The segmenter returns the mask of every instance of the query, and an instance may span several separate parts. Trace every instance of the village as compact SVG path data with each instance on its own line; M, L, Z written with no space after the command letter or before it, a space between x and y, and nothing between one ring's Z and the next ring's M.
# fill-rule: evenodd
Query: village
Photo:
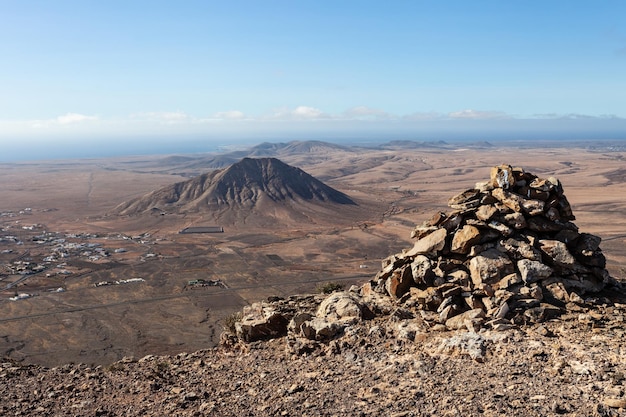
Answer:
M32 211L31 207L16 211L0 211L0 300L18 301L47 293L58 293L67 291L65 280L69 277L79 277L123 260L132 260L140 262L159 258L157 254L150 249L154 242L149 233L133 236L116 233L103 235L91 233L65 233L48 231L45 225L25 222ZM113 282L97 283L96 287L144 282L143 278L131 277Z

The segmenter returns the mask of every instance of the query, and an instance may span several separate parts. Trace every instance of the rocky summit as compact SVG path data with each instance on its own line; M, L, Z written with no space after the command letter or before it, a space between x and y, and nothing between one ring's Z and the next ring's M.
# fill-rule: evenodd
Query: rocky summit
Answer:
M372 281L349 292L333 294L325 299L307 303L285 303L279 300L272 303L257 303L244 309L242 320L236 324L236 337L241 340L252 341L290 334L299 344L304 339L317 341L333 339L347 327L363 319L391 313L420 318L424 329L430 328L451 330L464 329L475 332L482 328L502 330L516 326L542 322L557 317L568 310L577 310L589 296L611 288L619 288L621 284L611 277L605 268L606 260L601 250L599 237L579 231L561 183L555 178L542 179L519 168L503 165L491 169L489 180L450 198L448 205L454 210L450 213L439 212L413 230L412 237L417 240L412 248L391 256L383 261L381 270Z

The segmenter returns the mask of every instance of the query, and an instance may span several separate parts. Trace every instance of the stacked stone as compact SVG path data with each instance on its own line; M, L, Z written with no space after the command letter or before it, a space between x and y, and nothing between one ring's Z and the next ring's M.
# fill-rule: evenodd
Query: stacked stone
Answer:
M449 214L440 212L412 232L412 237L417 239L412 249L383 260L383 267L371 284L376 291L388 294L404 305L417 307L425 318L453 327L475 327L486 320L494 326L513 323L539 322L559 314L568 302L583 303L582 295L601 291L611 279L605 268L605 258L599 246L601 239L593 235L579 232L569 203L563 192L562 184L555 178L542 179L519 168L503 165L491 169L490 180L451 198L448 204L454 211Z

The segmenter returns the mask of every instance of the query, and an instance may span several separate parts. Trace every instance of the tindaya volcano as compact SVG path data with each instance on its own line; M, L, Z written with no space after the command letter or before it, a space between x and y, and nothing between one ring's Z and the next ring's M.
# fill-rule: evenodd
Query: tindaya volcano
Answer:
M185 213L194 212L207 212L217 217L246 218L254 214L262 216L295 218L305 216L311 208L331 208L340 205L357 205L354 201L345 194L334 189L313 177L302 170L284 163L276 158L245 158L223 170L216 170L189 180L171 185L120 205L114 210L120 214L128 215L156 211Z

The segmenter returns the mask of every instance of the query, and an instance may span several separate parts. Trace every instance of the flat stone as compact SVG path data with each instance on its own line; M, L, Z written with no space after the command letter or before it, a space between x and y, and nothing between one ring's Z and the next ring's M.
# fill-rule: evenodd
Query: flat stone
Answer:
M545 206L545 202L540 200L530 199L522 199L521 206L524 212L531 216L535 216L543 213Z
M451 330L455 330L464 328L468 327L466 322L468 321L472 324L475 319L485 319L485 314L483 310L479 308L476 309L468 310L449 319L445 322L446 327ZM469 326L473 328L473 324Z
M522 279L520 275L516 273L512 273L507 275L499 281L492 285L495 290L501 289L505 289L518 284L522 283Z
M504 224L497 221L492 220L487 224L489 228L490 228L497 231L504 236L509 236L514 232L511 228Z
M459 210L465 210L471 208L478 207L480 204L480 191L476 189L470 189L459 194L454 196L448 200L448 206L454 209Z
M447 232L445 228L441 228L424 237L420 239L415 243L413 248L409 250L405 255L409 257L413 257L419 254L424 254L435 253L444 249Z

